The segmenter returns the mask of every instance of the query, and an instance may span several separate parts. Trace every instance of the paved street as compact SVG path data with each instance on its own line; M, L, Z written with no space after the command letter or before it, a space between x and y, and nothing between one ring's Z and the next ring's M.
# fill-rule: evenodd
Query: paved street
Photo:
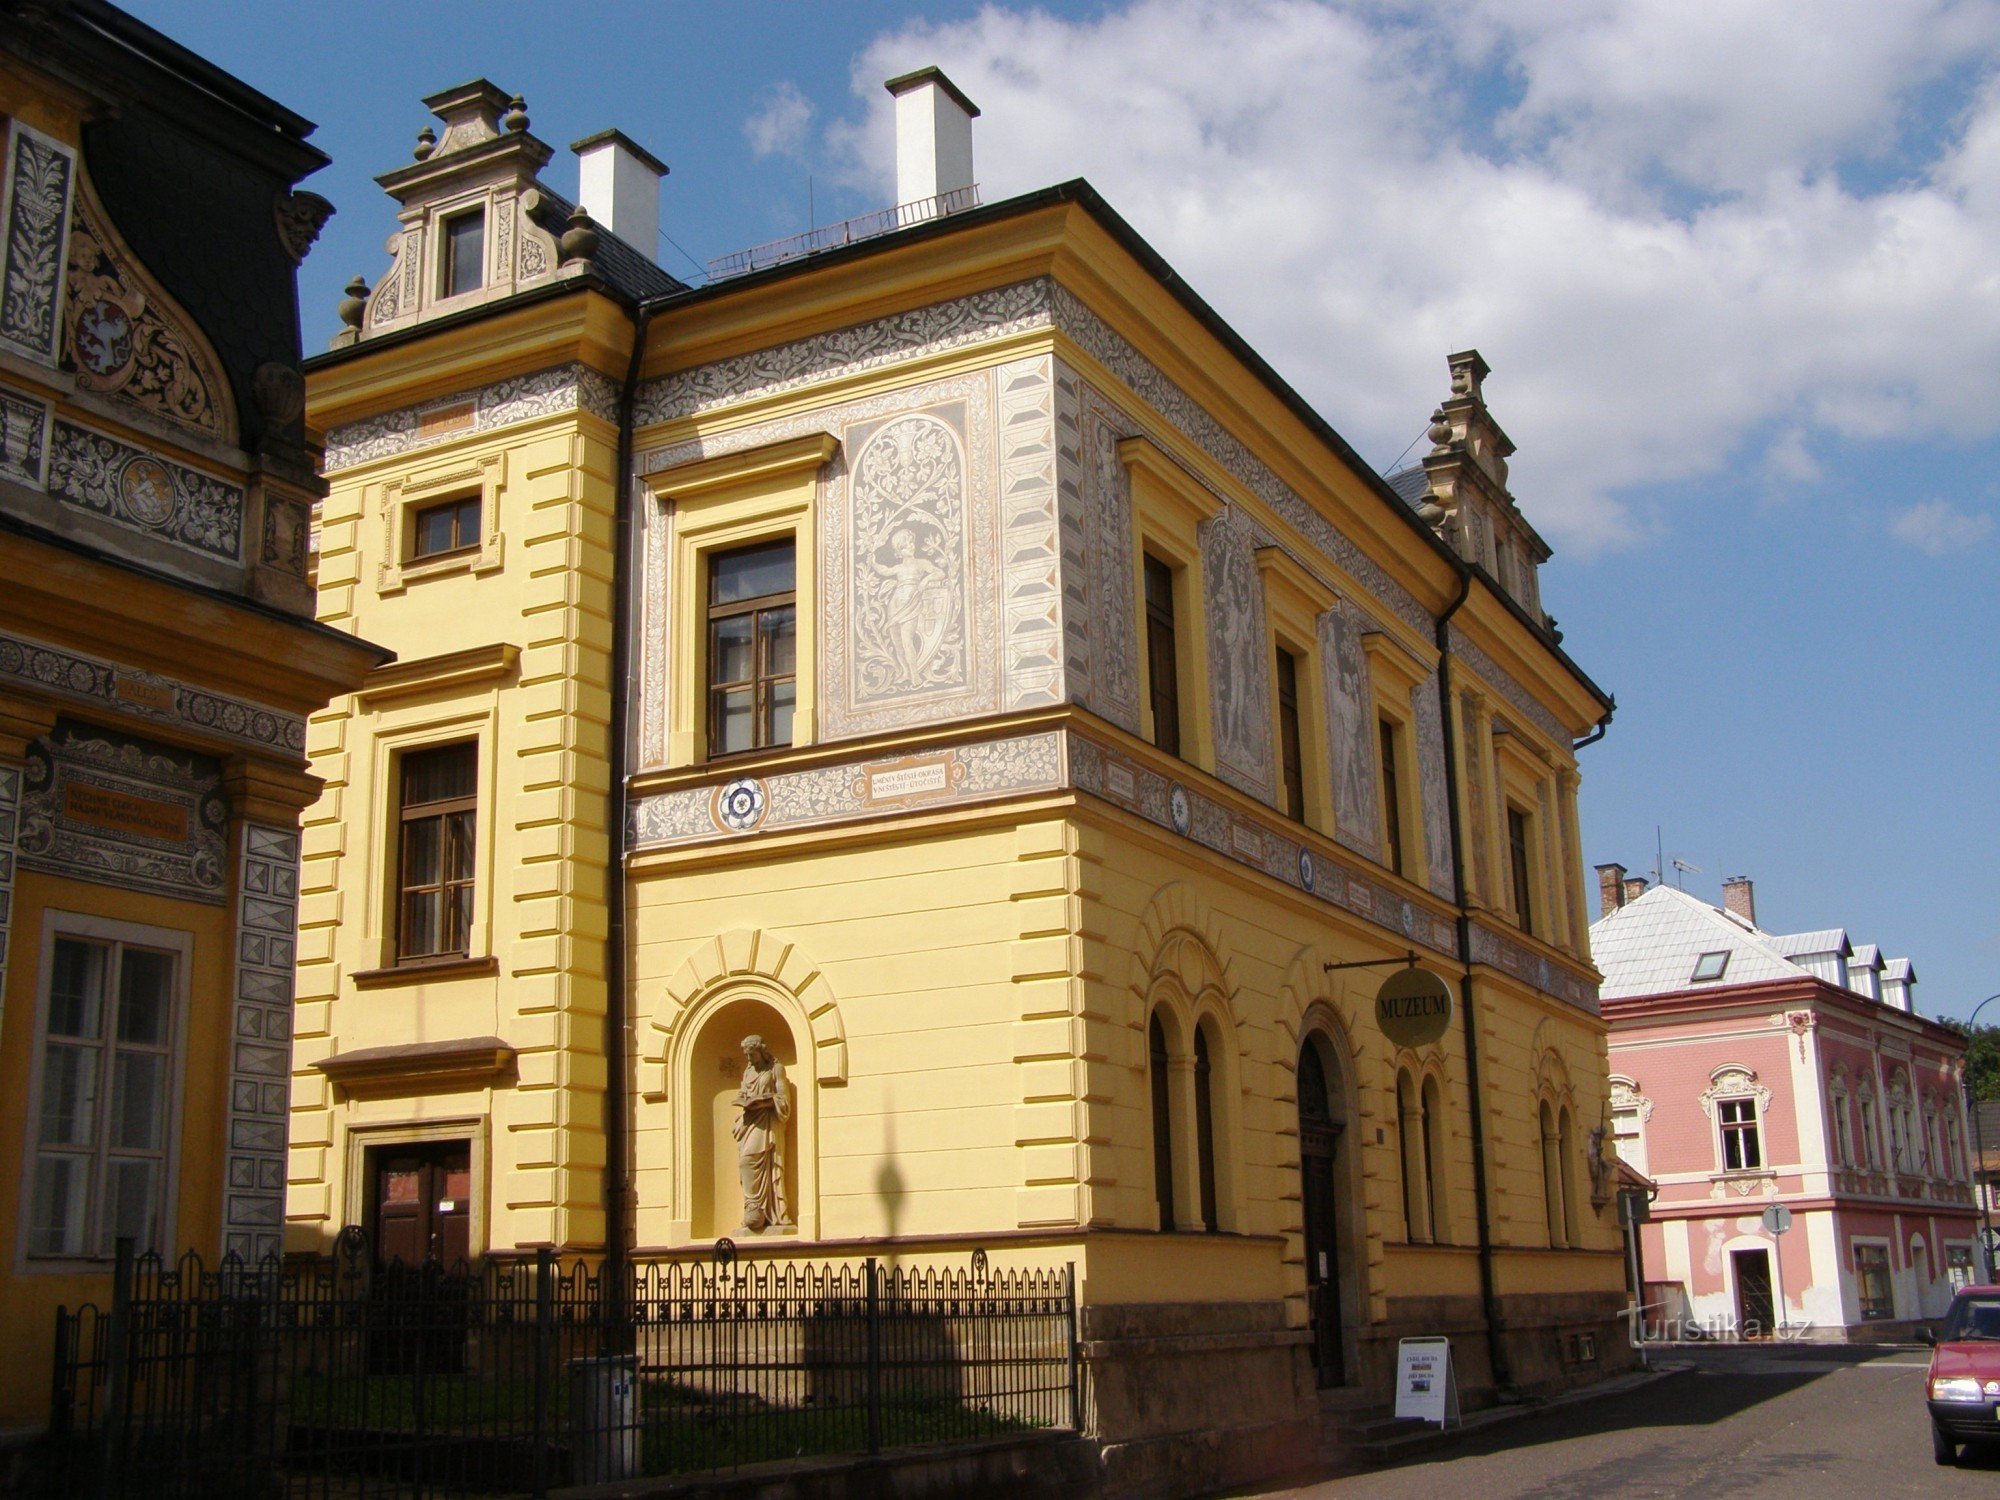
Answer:
M1338 1496L1342 1500L1432 1500L1441 1495L1591 1500L1599 1496L1830 1496L1864 1489L1870 1500L1891 1496L1993 1496L2000 1476L2000 1445L1963 1456L1957 1470L1934 1465L1921 1390L1924 1350L1870 1352L1794 1347L1672 1352L1670 1359L1697 1367L1620 1395L1560 1407L1502 1424L1418 1460L1306 1487L1265 1492L1271 1496Z

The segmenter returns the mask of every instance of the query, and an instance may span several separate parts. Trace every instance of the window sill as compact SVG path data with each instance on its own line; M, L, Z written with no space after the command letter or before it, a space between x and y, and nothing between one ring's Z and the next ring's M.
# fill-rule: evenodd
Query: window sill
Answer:
M487 955L476 957L453 956L439 959L416 960L392 966L357 972L350 977L358 989L384 988L430 982L435 980L473 977L498 974L497 957Z

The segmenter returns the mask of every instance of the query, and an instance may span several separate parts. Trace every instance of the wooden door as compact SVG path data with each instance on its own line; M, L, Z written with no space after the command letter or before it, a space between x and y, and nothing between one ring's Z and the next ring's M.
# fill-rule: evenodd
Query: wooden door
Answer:
M471 1183L469 1142L447 1141L386 1148L375 1159L375 1243L378 1268L398 1264L411 1268L428 1263L452 1267L470 1255Z
M1335 1166L1339 1128L1332 1115L1323 1067L1312 1042L1301 1050L1298 1076L1303 1220L1311 1354L1318 1385L1323 1388L1345 1384L1341 1272L1338 1239L1338 1203Z

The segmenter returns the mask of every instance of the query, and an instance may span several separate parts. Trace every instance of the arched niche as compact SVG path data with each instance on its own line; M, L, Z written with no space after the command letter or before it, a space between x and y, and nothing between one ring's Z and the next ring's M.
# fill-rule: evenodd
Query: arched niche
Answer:
M744 1038L758 1035L785 1070L790 1115L779 1134L778 1176L790 1223L765 1230L765 1236L797 1234L808 1198L805 1181L811 1164L801 1144L813 1141L813 1082L799 1067L801 1049L788 1021L765 994L742 988L710 1007L688 1036L680 1070L684 1086L688 1170L686 1215L692 1239L746 1236L734 1125L740 1113L735 1103L745 1070Z

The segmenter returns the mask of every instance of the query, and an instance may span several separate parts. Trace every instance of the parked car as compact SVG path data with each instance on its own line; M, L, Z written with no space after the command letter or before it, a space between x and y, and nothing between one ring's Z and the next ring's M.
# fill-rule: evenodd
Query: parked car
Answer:
M1923 1341L1934 1345L1925 1384L1927 1403L1931 1415L1935 1461L1941 1465L1955 1464L1960 1444L1971 1441L2000 1442L2000 1286L1974 1286L1961 1289L1955 1296L1940 1329L1923 1333Z

